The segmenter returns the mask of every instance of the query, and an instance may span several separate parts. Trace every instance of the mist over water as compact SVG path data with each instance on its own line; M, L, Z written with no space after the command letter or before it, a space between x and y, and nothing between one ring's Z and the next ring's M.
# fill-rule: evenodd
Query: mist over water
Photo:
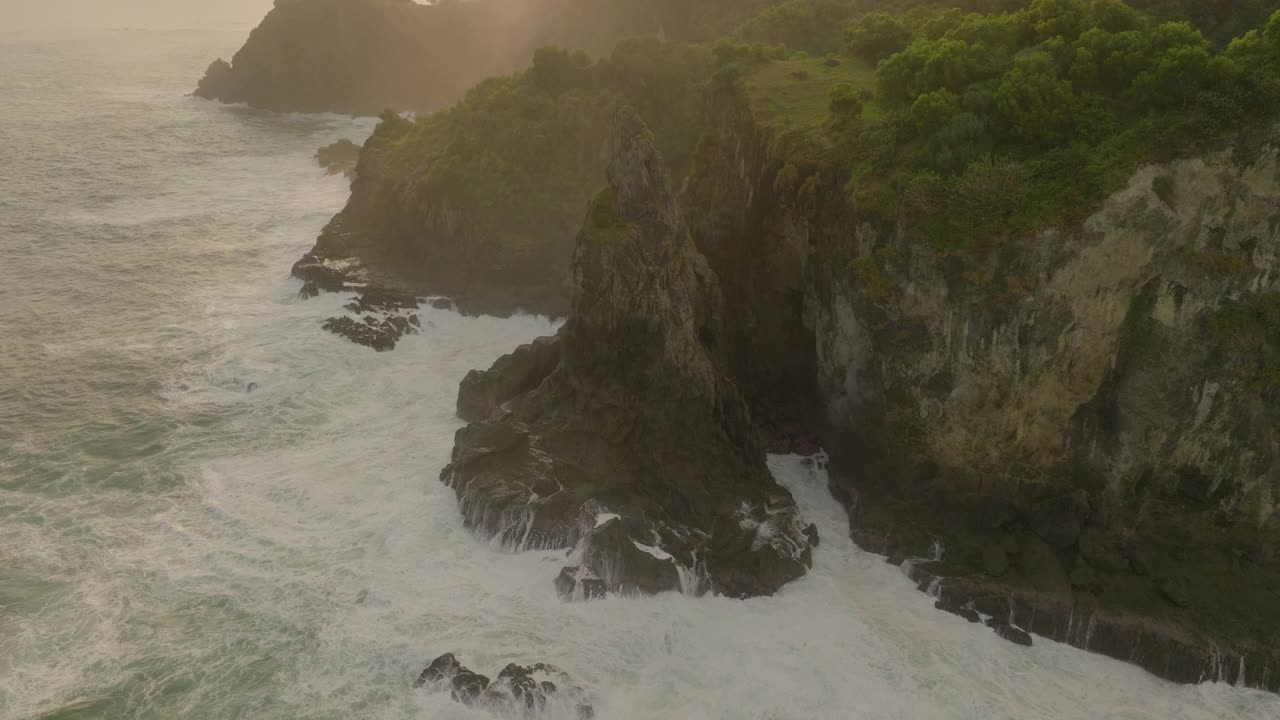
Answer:
M373 128L369 120L262 113L184 97L211 58L232 54L267 5L246 1L242 17L223 7L215 24L78 24L74 33L7 27L0 35L0 208L0 381L0 719L128 718L436 719L493 717L411 688L418 671L443 651L490 675L510 661L557 663L587 688L601 719L722 718L726 720L1079 718L1186 719L1280 719L1277 697L1218 685L1174 686L1136 668L1039 639L1026 650L940 612L895 569L851 545L845 514L829 496L823 471L788 456L770 460L822 534L813 572L775 597L747 601L677 596L563 604L551 588L562 557L556 553L502 554L464 531L452 492L436 480L452 448L456 386L466 372L555 327L544 318L472 319L429 308L420 312L426 329L391 353L376 354L320 331L320 321L341 311L344 295L301 301L287 270L348 196L344 180L323 175L311 157L317 147L345 136L360 140Z

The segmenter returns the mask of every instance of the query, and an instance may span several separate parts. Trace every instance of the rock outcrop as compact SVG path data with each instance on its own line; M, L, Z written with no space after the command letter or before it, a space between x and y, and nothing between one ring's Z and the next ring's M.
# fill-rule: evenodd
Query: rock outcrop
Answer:
M474 672L462 665L453 654L449 653L441 656L422 672L414 686L438 692L448 691L455 702L488 710L501 717L520 717L552 711L552 716L575 716L581 720L590 720L596 714L583 689L574 684L568 674L553 665L538 663L531 666L508 664L491 683L488 677Z
M352 315L329 318L322 326L324 330L379 352L392 350L405 335L417 334L423 326L418 314L409 311L420 308L420 303L417 297L374 291L367 291L344 306ZM304 287L303 296L309 296L317 292L313 287Z
M908 566L915 578L955 607L975 606L1011 626L1133 662L1174 681L1214 679L1280 690L1280 517L1280 374L1280 136L1274 127L1246 130L1202 156L1146 166L1082 223L957 252L942 252L916 236L909 213L888 219L855 205L846 189L849 171L776 144L733 78L724 78L711 88L711 130L687 185L687 204L718 211L690 229L717 274L734 317L718 340L731 372L755 407L804 393L822 410L812 419L833 457L833 489L848 506L856 541L896 562L945 546L945 560Z
M361 149L361 145L344 138L332 144L318 149L316 157L318 164L331 175L342 174L350 179L354 179Z
M720 329L721 300L717 281L677 216L669 176L647 128L633 111L622 109L614 122L607 187L591 202L574 257L575 290L571 314L557 341L557 362L542 376L550 364L508 357L498 362L485 381L472 380L462 391L458 406L492 413L458 431L453 459L440 478L457 492L468 527L513 548L576 548L559 584L565 596L590 596L603 592L711 591L735 597L769 594L803 574L811 559L811 546L792 496L771 478L743 396L713 360Z

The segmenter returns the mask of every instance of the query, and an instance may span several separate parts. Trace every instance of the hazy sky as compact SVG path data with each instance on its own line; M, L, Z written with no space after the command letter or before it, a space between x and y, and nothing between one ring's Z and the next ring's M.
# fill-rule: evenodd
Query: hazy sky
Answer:
M167 28L190 27L221 27L245 23L255 26L271 7L273 0L0 0L0 25L7 33L18 32L25 28L40 29L55 27Z

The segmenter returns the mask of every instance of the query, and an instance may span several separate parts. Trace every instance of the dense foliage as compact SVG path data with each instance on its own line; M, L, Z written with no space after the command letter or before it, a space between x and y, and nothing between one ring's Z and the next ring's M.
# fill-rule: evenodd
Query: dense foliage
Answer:
M648 39L623 41L608 58L594 62L584 53L549 47L538 50L529 69L516 75L488 79L471 90L461 102L449 110L409 122L387 113L369 145L388 159L383 174L408 192L445 197L494 229L514 229L519 237L544 235L568 241L581 220L584 204L602 180L604 149L615 107L625 102L646 116L666 157L676 172L684 172L702 127L702 88L712 68L709 52L703 48Z
M845 62L874 65L873 100L865 109L848 82L831 86L828 122L810 134L841 162L856 166L851 188L863 208L893 219L906 218L918 235L958 250L977 238L997 238L1077 216L1121 184L1139 162L1189 150L1249 120L1280 111L1280 12L1260 26L1219 48L1189 21L1171 21L1118 0L1036 0L993 12L972 12L925 3L900 3L896 13L879 10L858 15L844 29ZM780 47L762 53L757 45L753 57L792 58L784 63L797 79L810 73ZM1201 7L1197 17L1219 29L1236 15L1205 13ZM1194 4L1163 3L1162 16L1183 17ZM740 62L747 54L721 45L717 58ZM757 66L747 71L748 83L772 72Z

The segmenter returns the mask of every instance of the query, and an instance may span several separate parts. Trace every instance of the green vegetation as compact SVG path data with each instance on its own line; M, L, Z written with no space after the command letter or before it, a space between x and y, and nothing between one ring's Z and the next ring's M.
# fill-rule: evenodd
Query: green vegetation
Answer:
M413 121L386 117L369 145L383 151L383 174L403 195L440 198L472 222L481 222L505 241L573 237L584 202L598 186L611 114L620 102L634 106L651 126L676 179L687 171L704 126L703 87L718 67L743 86L758 121L771 130L774 151L798 168L780 179L790 189L819 163L851 171L847 192L865 216L903 223L907 234L947 252L965 253L1050 226L1077 221L1130 177L1137 164L1192 151L1244 123L1280 110L1280 15L1267 19L1280 0L949 0L658 0L655 6L671 36L717 42L706 45L667 44L651 38L624 41L604 60L554 48L539 50L528 71L479 83L455 108ZM1158 177L1152 189L1169 204L1175 189Z
M1280 292L1272 291L1225 306L1209 319L1209 334L1218 342L1231 369L1275 409L1274 416L1280 422L1280 355Z
M752 66L742 78L759 120L781 127L819 131L824 128L832 117L836 88L847 87L860 105L864 105L863 97L869 98L868 93L859 94L858 90L869 91L873 83L874 71L869 65L857 60L848 58L837 60L819 60L807 59L772 61ZM864 107L858 114L874 112L873 108ZM849 105L842 105L847 111L854 109Z
M463 210L468 221L482 223L491 231L510 231L505 235L570 241L581 222L583 205L600 184L605 159L603 154L616 106L625 103L634 107L646 117L668 162L677 174L685 172L702 129L702 89L713 68L708 49L641 38L621 43L609 58L593 63L585 54L549 47L538 51L529 70L507 77L491 78L474 87L454 108L410 122L387 113L368 145L384 157L382 179L395 185L401 195L426 196Z
M1280 110L1280 12L1234 41L1214 43L1190 22L1164 20L1171 17L1194 17L1219 32L1240 19L1217 4L1215 13L1193 3L1107 0L1032 0L1028 2L969 2L978 12L905 0L882 10L857 15L858 3L842 3L855 12L843 33L846 56L837 61L796 59L789 31L770 34L756 28L750 37L780 42L782 46L720 44L716 61L736 64L758 117L782 136L807 135L804 145L823 150L811 158L853 168L849 192L869 215L908 221L910 234L948 251L961 252L1055 224L1075 222L1126 181L1138 164L1193 151L1247 122ZM768 18L790 18L782 26L795 27L799 4L833 15L833 2L790 2L756 18L754 27ZM1272 2L1249 3L1245 15L1259 21ZM1164 178L1153 187L1164 202L1172 202L1173 189Z

